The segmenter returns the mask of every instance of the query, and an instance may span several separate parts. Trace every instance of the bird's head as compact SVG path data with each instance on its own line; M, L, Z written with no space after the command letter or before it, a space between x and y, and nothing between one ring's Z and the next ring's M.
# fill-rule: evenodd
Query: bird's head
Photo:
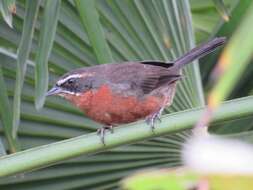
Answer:
M52 88L48 91L46 95L48 96L55 95L61 96L68 99L78 96L82 95L82 93L84 93L92 88L92 84L94 80L93 73L87 72L84 70L76 70L66 74L59 78L59 79Z

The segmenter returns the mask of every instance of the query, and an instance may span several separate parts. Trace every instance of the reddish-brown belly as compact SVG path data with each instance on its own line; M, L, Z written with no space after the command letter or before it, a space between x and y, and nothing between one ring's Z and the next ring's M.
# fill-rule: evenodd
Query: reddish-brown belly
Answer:
M163 100L160 98L152 96L148 96L140 100L133 96L127 96L129 97L122 96L118 94L113 94L109 88L104 86L98 90L94 92L90 91L82 95L71 100L75 105L85 112L87 116L96 121L103 124L108 125L120 124L133 122L145 117L159 110L162 104Z

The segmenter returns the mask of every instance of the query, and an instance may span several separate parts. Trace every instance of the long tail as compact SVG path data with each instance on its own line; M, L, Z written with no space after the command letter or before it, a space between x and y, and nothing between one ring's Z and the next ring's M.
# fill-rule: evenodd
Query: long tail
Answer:
M215 38L212 40L199 46L198 46L191 50L187 53L182 56L175 61L173 62L175 63L174 66L176 69L180 69L181 68L185 65L191 62L196 59L198 59L212 52L217 48L222 45L226 42L226 38L224 37L217 37L219 38Z

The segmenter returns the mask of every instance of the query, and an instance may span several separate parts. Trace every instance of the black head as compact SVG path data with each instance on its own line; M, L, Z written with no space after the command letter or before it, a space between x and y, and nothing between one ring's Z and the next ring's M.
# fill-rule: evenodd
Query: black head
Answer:
M47 92L47 96L52 95L59 95L63 96L67 94L68 95L80 95L80 93L84 92L92 88L92 83L93 79L92 74L88 73L67 73L59 79L53 87L52 89Z

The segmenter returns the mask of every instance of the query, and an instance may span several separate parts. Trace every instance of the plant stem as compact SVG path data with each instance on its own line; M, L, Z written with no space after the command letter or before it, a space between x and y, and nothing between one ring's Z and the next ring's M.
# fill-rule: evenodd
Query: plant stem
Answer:
M101 151L124 144L134 143L134 142L154 137L176 132L182 130L191 128L199 118L204 108L197 108L163 116L161 124L157 124L154 134L150 127L145 124L145 122L139 122L123 127L119 127L115 129L113 134L106 134L105 140L106 146L103 145L96 133L88 134L51 144L37 147L13 154L4 156L0 159L0 176L6 176L39 168L45 167L54 163L61 161L81 155L85 155ZM213 122L218 122L231 119L246 117L253 114L253 96L248 97L226 102L216 111L213 118Z

